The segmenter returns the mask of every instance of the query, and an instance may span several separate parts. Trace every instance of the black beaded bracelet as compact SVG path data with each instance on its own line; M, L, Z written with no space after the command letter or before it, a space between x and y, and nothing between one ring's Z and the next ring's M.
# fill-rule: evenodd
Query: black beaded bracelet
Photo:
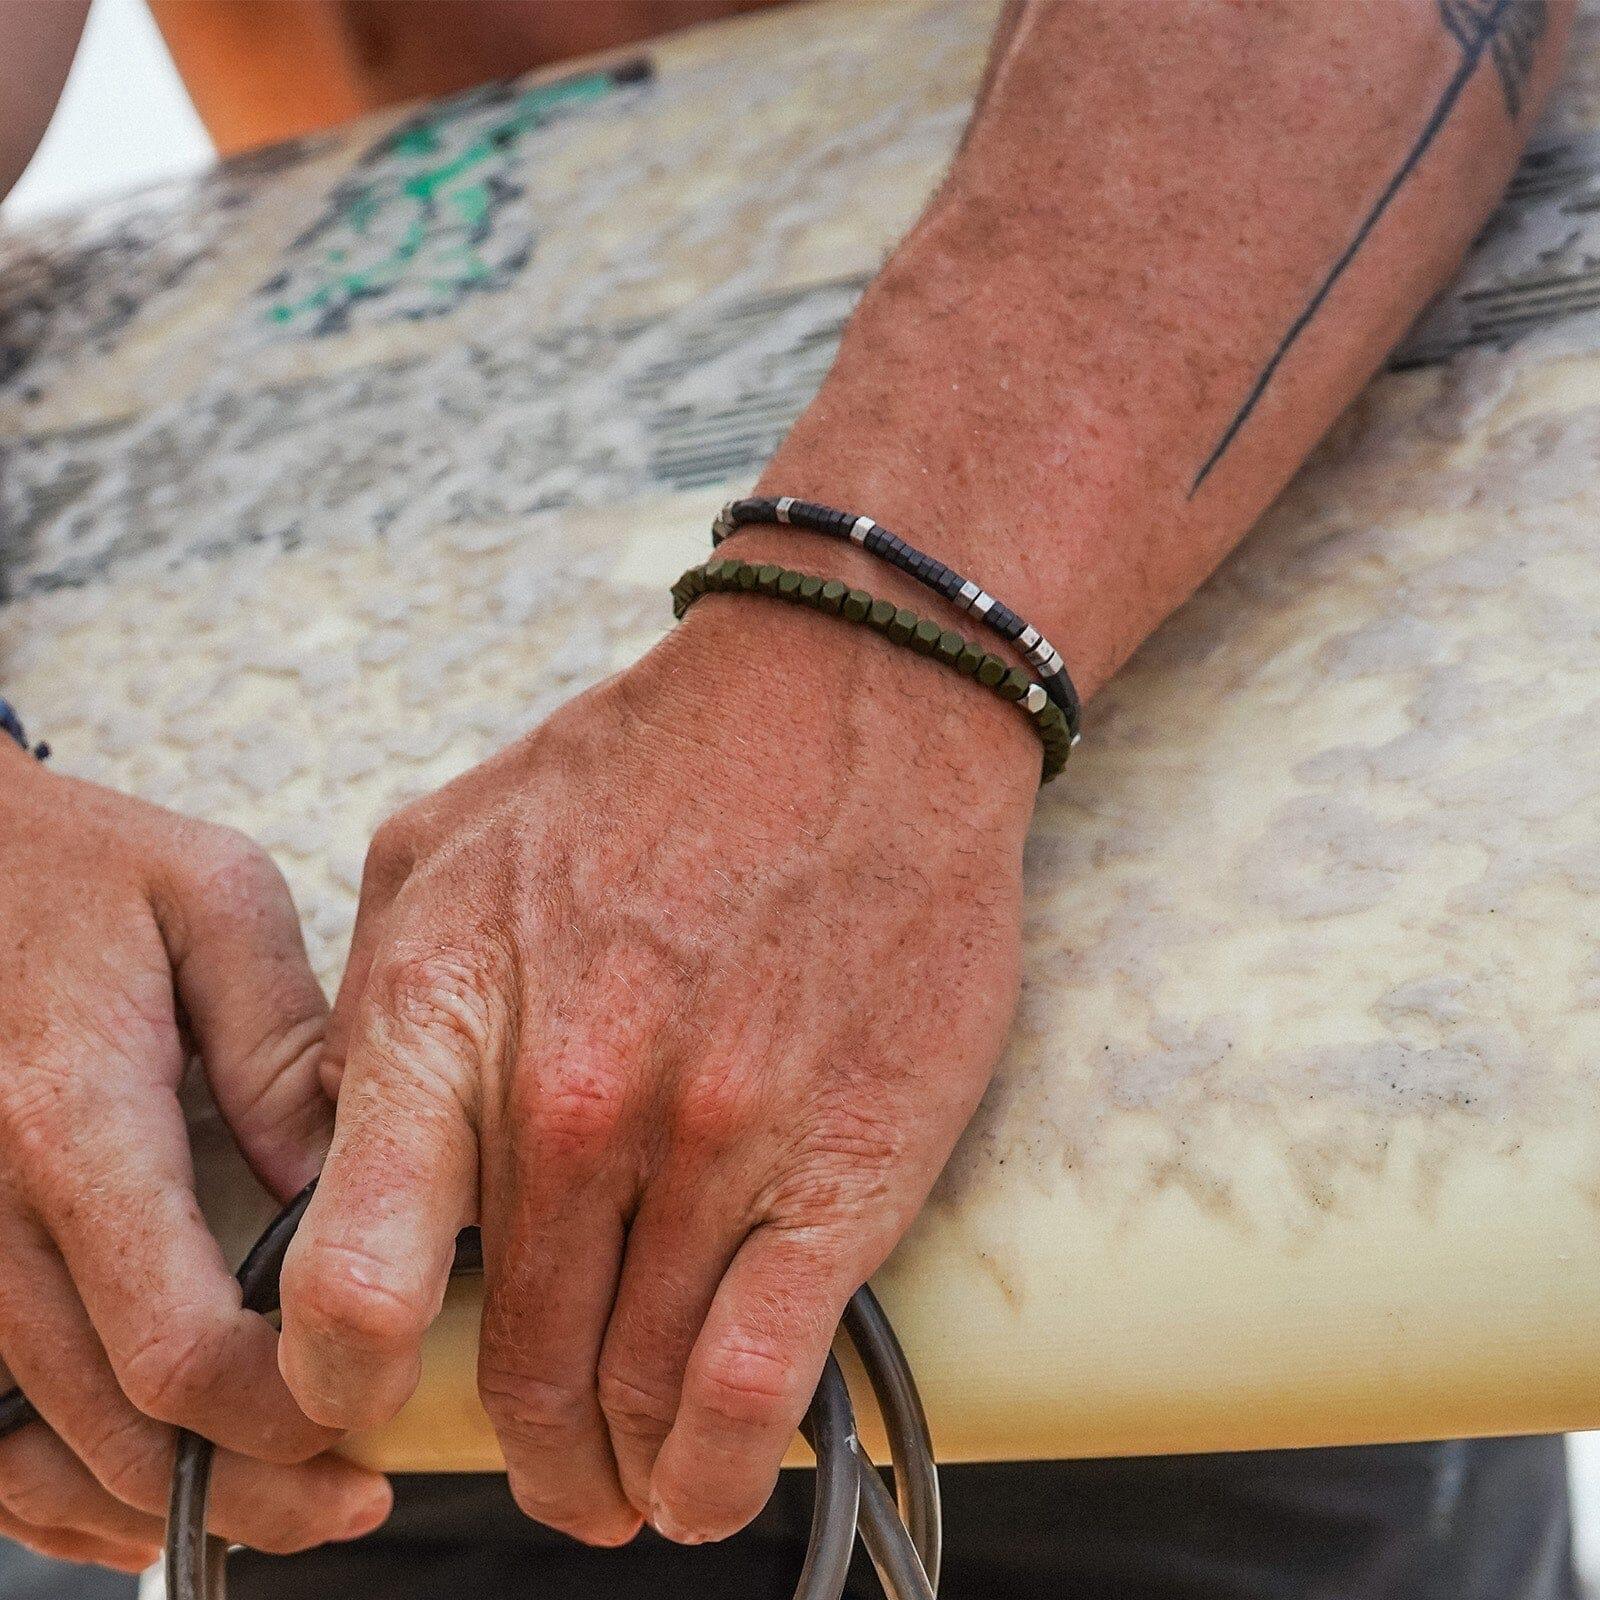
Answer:
M743 498L726 503L713 522L712 534L714 547L743 526L781 524L851 541L978 618L993 631L1018 646L1025 660L1040 673L1040 685L1065 715L1073 743L1080 737L1081 702L1060 653L1039 631L989 593L943 563L913 547L868 517L787 496Z
M1030 719L1044 746L1041 785L1061 773L1075 739L1063 710L1028 673L955 631L839 580L830 580L773 565L723 559L688 570L672 586L675 617L681 620L692 604L707 593L754 593L837 616L845 621L869 627L887 639L937 661L1017 705Z

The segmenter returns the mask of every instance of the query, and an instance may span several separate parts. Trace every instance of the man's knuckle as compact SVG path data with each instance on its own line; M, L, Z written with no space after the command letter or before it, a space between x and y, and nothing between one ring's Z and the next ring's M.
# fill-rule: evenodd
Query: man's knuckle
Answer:
M880 1115L862 1106L831 1106L817 1116L810 1129L805 1147L812 1156L859 1168L880 1169L892 1166L902 1155L906 1142L903 1120L890 1115Z
M397 1282L387 1264L358 1250L323 1244L300 1255L291 1256L283 1272L282 1300L302 1329L328 1342L380 1355L407 1348L421 1338L432 1319L433 1308L416 1284Z
M60 1171L66 1155L64 1131L72 1123L82 1097L72 1076L54 1070L40 1061L15 1074L0 1104L0 1121L4 1127L8 1158L4 1165L25 1182L43 1172Z
M700 1075L685 1085L674 1111L673 1138L676 1146L698 1158L727 1148L739 1139L757 1119L759 1113L757 1088L744 1075L733 1072Z
M146 1331L118 1364L118 1379L127 1398L144 1414L166 1423L192 1424L220 1381L219 1360L226 1342L225 1332L197 1314L182 1310L169 1310L150 1316Z
M45 1527L61 1520L63 1498L61 1485L53 1474L0 1471L0 1503L14 1516L27 1523Z
M368 847L367 862L369 874L381 874L391 867L403 863L408 863L412 853L413 829L406 811L399 811L383 820L374 831Z
M228 826L208 824L201 826L190 862L192 872L212 902L224 908L243 910L256 904L265 893L275 896L284 891L284 879L270 855L245 833Z
M800 1399L800 1372L790 1352L752 1338L744 1337L724 1340L711 1349L699 1373L696 1400L701 1408L722 1422L745 1428L764 1428L787 1419Z
M493 1363L479 1369L479 1395L501 1439L515 1446L540 1447L553 1442L567 1442L592 1420L586 1397L576 1387Z
M363 866L361 892L363 905L374 897L387 897L406 881L422 859L427 855L421 821L415 806L408 806L385 819L375 830L369 842Z
M677 1395L665 1386L651 1383L602 1364L597 1377L598 1402L613 1433L626 1437L646 1439L662 1439L669 1431L677 1411Z
M155 1512L162 1505L165 1473L149 1426L142 1417L119 1416L112 1419L84 1450L84 1460L103 1487L116 1498L140 1510Z
M496 998L500 977L487 954L456 949L436 948L394 955L377 976L377 989L388 1017L408 1033L417 1031L479 1055L486 1049L493 1035Z
M616 1143L628 1112L628 1097L620 1074L607 1064L588 1058L568 1063L522 1090L516 1122L526 1130L531 1157L542 1162L564 1159L581 1163L601 1157Z
M859 1233L858 1219L865 1215L880 1217L895 1211L898 1186L895 1179L907 1152L907 1134L894 1118L847 1108L828 1108L802 1125L793 1149L793 1157L771 1185L765 1199L768 1212L793 1224L809 1224L815 1233L814 1247L825 1256L836 1246L834 1235L854 1236Z

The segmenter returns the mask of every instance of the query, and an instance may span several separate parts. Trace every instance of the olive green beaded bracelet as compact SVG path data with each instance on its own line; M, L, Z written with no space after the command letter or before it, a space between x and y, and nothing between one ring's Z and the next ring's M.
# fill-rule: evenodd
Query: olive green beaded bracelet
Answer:
M707 593L753 593L823 612L869 628L897 644L935 660L1015 704L1028 716L1044 747L1041 785L1061 773L1074 740L1063 710L1030 675L953 630L839 580L829 580L778 566L727 559L712 561L685 572L672 587L674 616L681 620L692 604Z

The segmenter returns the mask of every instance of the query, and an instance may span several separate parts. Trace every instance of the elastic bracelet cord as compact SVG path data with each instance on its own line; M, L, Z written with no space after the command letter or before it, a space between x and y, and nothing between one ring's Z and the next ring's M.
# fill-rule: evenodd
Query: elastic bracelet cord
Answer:
M995 597L936 558L916 549L869 517L786 496L745 498L727 502L712 524L713 545L718 546L741 527L756 525L789 525L855 543L974 616L999 635L1017 645L1025 660L1038 672L1041 685L1065 716L1073 743L1080 737L1081 702L1060 653L1039 631Z
M1044 746L1041 785L1061 773L1074 740L1066 715L1034 678L959 633L886 600L836 580L829 580L774 565L722 559L688 570L672 587L675 617L680 620L698 599L709 593L751 593L830 614L867 628L976 682L1025 712Z

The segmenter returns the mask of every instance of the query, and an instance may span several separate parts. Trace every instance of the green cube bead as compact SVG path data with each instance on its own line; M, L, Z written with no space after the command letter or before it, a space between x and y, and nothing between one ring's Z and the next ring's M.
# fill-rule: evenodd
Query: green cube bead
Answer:
M940 634L935 647L935 653L940 660L949 665L954 666L967 642L959 632L951 629L944 629Z
M846 621L859 622L865 619L873 603L872 596L862 589L849 589L845 596L841 608L840 614Z
M808 605L817 605L825 582L817 577L809 575L803 578L799 592L801 600Z
M1011 701L1019 701L1025 697L1033 681L1029 675L1020 668L1012 668L1006 674L997 687L999 693L1005 698Z
M803 575L792 570L785 570L779 579L777 592L781 596L788 598L797 596L803 579Z
M869 610L867 620L869 625L880 631L885 631L898 610L892 601L880 599L874 601Z
M823 585L819 598L819 604L822 609L834 614L839 613L849 587L840 580L830 580Z
M758 569L753 563L739 563L734 576L734 581L737 588L749 593L755 589L758 579Z
M1001 682L1009 669L1006 662L1002 658L986 652L978 667L975 675L980 683L992 688Z
M889 637L897 643L905 644L909 642L919 619L908 608L897 608L886 630Z
M954 664L957 670L969 677L975 676L987 653L978 645L966 640Z
M761 593L771 595L776 593L782 569L775 564L764 564L757 568L756 588Z

